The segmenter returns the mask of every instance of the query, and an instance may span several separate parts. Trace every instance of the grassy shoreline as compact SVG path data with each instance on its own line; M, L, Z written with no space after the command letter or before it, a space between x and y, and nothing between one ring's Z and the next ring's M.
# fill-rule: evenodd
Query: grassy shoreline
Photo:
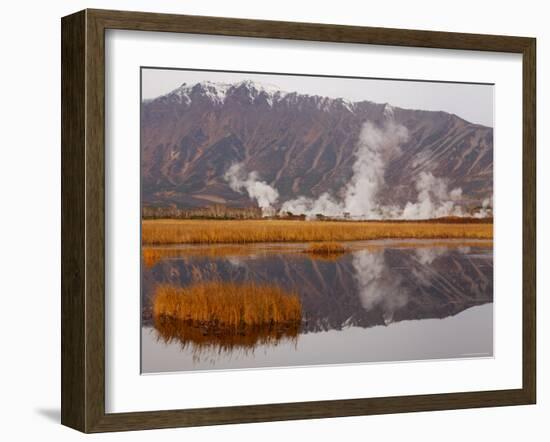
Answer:
M368 245L363 241L346 242L342 252L311 253L311 247L315 247L319 244L332 244L330 243L297 243L295 247L290 243L281 242L263 247L263 243L230 244L232 243L218 244L178 244L144 245L142 249L142 255L145 266L152 267L164 259L176 259L194 257L215 259L220 258L232 258L256 256L267 256L271 254L285 254L297 256L307 255L310 259L317 259L338 258L348 253L364 250L375 252L383 250L388 246L384 243L380 243L375 240L370 240ZM452 238L450 239L400 239L392 240L391 247L398 248L455 248L472 246L481 247L493 247L493 239L474 239Z
M244 220L240 221L216 220L161 220L142 220L142 244L147 245L160 245L185 243L192 244L214 244L231 243L238 244L268 242L308 242L400 239L493 239L493 224L485 222L476 223L469 220L463 223L455 222L451 223L434 221L428 222L403 221L399 222L373 221L366 222L356 221L312 221L290 220Z

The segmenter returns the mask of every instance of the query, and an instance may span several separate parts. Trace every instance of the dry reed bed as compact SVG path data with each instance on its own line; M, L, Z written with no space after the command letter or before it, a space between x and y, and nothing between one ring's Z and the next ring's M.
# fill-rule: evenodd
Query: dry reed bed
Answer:
M153 317L157 319L163 317L185 321L192 325L204 328L206 333L215 334L219 332L234 331L249 327L263 327L275 325L294 324L301 324L302 310L300 299L296 292L287 292L277 286L268 284L262 285L254 283L239 283L216 281L200 282L184 287L177 287L169 285L160 285L156 290L153 301Z
M182 243L205 244L230 243L287 242L353 241L358 240L391 239L450 239L454 238L471 239L491 239L493 235L493 225L488 223L469 223L459 224L455 223L419 222L371 222L329 221L266 220L226 221L214 220L142 220L142 244L171 244Z
M335 261L339 259L349 251L349 249L341 244L333 242L322 242L320 243L312 243L302 252L308 255L311 258L309 259L330 261Z
M347 252L347 248L341 244L332 242L324 242L322 243L313 243L308 246L305 252L309 254L318 254L322 255L329 254L342 254Z

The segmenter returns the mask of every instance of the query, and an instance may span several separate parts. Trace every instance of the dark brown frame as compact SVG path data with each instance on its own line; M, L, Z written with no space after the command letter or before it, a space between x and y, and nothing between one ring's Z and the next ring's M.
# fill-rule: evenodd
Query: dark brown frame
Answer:
M62 397L61 420L64 425L86 432L96 432L332 417L527 404L534 404L536 399L536 156L536 42L534 38L316 24L100 10L85 10L62 18L62 339ZM108 414L105 410L105 307L104 299L105 202L105 121L104 46L106 29L119 29L317 41L518 53L523 57L523 383L520 389L292 403Z

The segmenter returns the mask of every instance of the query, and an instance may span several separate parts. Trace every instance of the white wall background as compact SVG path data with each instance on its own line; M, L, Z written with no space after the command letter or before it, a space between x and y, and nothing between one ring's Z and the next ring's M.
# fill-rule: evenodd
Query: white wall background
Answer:
M421 441L517 440L540 441L549 439L550 431L547 420L550 413L550 386L547 375L550 364L550 323L548 318L550 278L544 271L550 260L550 235L542 226L550 222L550 202L543 191L550 186L550 174L544 175L550 166L550 155L544 147L550 144L550 130L545 124L550 118L550 86L545 79L550 78L550 31L545 2L526 0L521 2L464 0L452 3L432 0L377 2L372 3L342 0L336 2L217 0L184 1L54 0L47 2L21 0L17 2L5 2L2 9L0 87L1 138L0 187L2 213L0 219L3 250L0 254L1 286L4 331L0 335L1 360L0 383L0 435L3 440L20 440L36 438L59 441L84 439L83 435L59 425L60 387L60 17L86 7L312 22L533 36L538 38L538 239L539 280L538 289L538 340L539 370L538 405L532 406L289 422L95 435L96 440L145 440L154 436L166 440L207 440L218 438L225 442L249 440L273 441L296 440L378 439Z

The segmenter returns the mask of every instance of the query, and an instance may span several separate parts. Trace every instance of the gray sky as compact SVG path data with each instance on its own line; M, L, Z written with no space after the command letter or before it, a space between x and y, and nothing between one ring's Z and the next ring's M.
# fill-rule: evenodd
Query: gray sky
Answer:
M488 85L409 81L401 80L359 79L271 74L233 73L146 68L142 70L142 95L144 99L153 98L169 92L178 87L184 82L189 83L208 81L230 83L248 80L277 86L283 91L325 96L336 98L343 98L353 101L367 100L379 103L388 103L397 107L427 110L440 110L455 114L468 121L493 127L493 85Z

